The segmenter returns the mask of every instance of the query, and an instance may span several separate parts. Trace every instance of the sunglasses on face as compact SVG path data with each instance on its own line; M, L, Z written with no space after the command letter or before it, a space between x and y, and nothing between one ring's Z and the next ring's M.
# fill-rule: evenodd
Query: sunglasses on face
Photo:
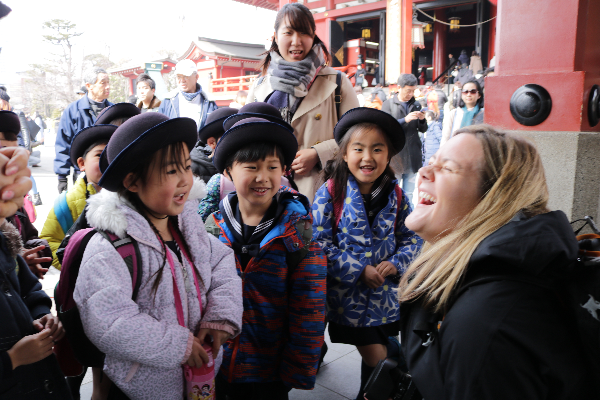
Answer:
M474 95L478 93L478 90L476 89L473 89L469 90L463 90L462 93L464 94L471 93L469 94Z

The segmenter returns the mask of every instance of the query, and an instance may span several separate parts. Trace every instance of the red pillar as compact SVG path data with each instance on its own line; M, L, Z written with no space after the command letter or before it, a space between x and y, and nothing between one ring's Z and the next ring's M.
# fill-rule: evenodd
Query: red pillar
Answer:
M401 73L411 73L412 67L412 39L411 34L412 30L413 0L404 0L402 5L401 28L401 41L402 45L401 60Z
M489 26L489 34L488 67L489 65L489 61L493 58L495 54L496 36L497 18L490 21ZM497 5L490 3L490 18L497 17Z
M586 131L600 132L600 124L591 127L588 120L588 102L591 89L594 84L600 84L600 26L597 22L600 18L600 0L546 0L542 2L527 0L503 0L498 2L496 76L486 78L485 121L502 128L518 130L575 132ZM537 84L546 89L551 96L552 108L546 120L536 126L524 126L515 121L510 112L510 100L515 90L526 84Z
M433 54L433 80L447 68L447 58L448 54L446 36L447 38L447 25L438 22L434 22L434 31ZM447 21L445 11L446 10L442 9L436 11L435 14L436 19L443 21Z

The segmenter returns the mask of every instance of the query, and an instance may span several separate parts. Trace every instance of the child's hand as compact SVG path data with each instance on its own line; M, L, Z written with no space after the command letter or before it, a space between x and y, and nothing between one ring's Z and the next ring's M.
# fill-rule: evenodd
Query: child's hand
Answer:
M48 269L41 266L41 263L53 261L51 257L39 257L39 251L43 250L46 246L42 245L31 249L24 250L22 255L29 267L33 274L39 279L43 279L44 276Z
M376 268L377 272L384 278L390 275L396 274L398 271L396 267L391 262L387 261L382 261Z
M31 173L27 165L29 155L25 149L16 147L6 147L0 149L0 200L0 218L4 218L13 215L19 208L23 206L23 199L32 187L32 183L29 177Z
M383 284L384 278L377 270L374 266L368 265L364 268L360 278L368 287L372 289L376 289Z
M22 365L28 365L42 360L51 355L54 342L49 329L45 329L42 331L33 335L26 336L20 340L7 352L11 360L13 368L14 369Z
M212 337L212 348L213 356L215 359L218 354L220 347L229 339L231 335L227 332L220 330L204 328L199 330L197 337L204 345L207 333Z
M192 346L192 351L187 361L187 363L190 367L194 367L198 368L202 366L204 363L208 363L209 361L208 355L206 351L202 348L202 342L196 337L194 337L193 348Z
M65 332L61 322L57 317L50 314L45 314L42 318L33 321L34 328L39 331L41 331L44 329L49 329L50 333L53 338L54 342L58 342L65 336Z

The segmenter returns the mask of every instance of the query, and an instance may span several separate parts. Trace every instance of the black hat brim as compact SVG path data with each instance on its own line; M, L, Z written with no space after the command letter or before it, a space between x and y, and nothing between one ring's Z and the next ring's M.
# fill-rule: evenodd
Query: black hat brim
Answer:
M293 131L293 127L282 119L281 116L275 116L267 114L245 112L247 113L238 113L231 116L224 121L223 127L226 131L230 129L235 124L240 121L244 119L251 118L261 118L273 122L280 124L288 129Z
M95 143L102 142L108 143L110 138L117 128L115 125L104 124L100 125L94 125L83 129L76 134L71 143L70 155L71 161L73 166L77 166L77 159L82 156L88 147Z
M208 139L212 137L218 139L224 134L225 130L223 126L224 121L230 116L226 116L218 119L210 123L205 125L200 131L198 135L199 140L206 144Z
M404 147L406 138L404 131L400 123L391 115L383 111L375 109L363 107L357 107L346 112L339 120L334 129L334 139L339 146L346 132L353 126L362 123L373 123L380 127L389 139L395 151L392 155L399 153Z
M191 152L196 142L197 137L196 128L196 122L189 118L175 118L163 122L147 130L139 136L128 145L109 163L107 153L107 147L101 156L100 167L102 174L99 184L102 188L114 192L118 190L122 187L122 183L125 177L143 162L148 161L148 156L153 154L157 151L168 146L173 143L182 142L186 143ZM117 129L127 128L126 126L122 126Z
M284 163L287 168L290 167L298 150L297 140L292 129L275 122L265 121L262 122L252 121L253 122L241 123L226 131L219 141L213 157L213 163L219 172L223 173L225 166L228 157L234 154L240 149L251 144L256 143L265 142L277 144L282 149L284 156Z
M118 103L110 106L106 108L101 112L96 121L94 125L109 124L116 119L121 118L130 118L137 115L141 114L141 110L135 105L130 103Z

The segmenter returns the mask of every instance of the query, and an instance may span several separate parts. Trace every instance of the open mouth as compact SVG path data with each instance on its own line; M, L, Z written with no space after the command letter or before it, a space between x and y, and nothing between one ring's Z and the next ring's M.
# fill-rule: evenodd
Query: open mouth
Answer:
M425 192L421 191L419 193L419 203L417 204L428 205L433 205L437 203L437 199L433 196Z
M294 56L301 56L303 54L303 50L291 50L288 52Z
M255 194L259 195L263 195L270 189L268 188L252 188Z
M360 168L361 172L365 174L369 174L373 172L375 169L375 167L368 165L366 166L361 166Z
M182 203L184 200L185 194L187 193L184 193L180 194L176 196L174 196L174 201L178 203Z

